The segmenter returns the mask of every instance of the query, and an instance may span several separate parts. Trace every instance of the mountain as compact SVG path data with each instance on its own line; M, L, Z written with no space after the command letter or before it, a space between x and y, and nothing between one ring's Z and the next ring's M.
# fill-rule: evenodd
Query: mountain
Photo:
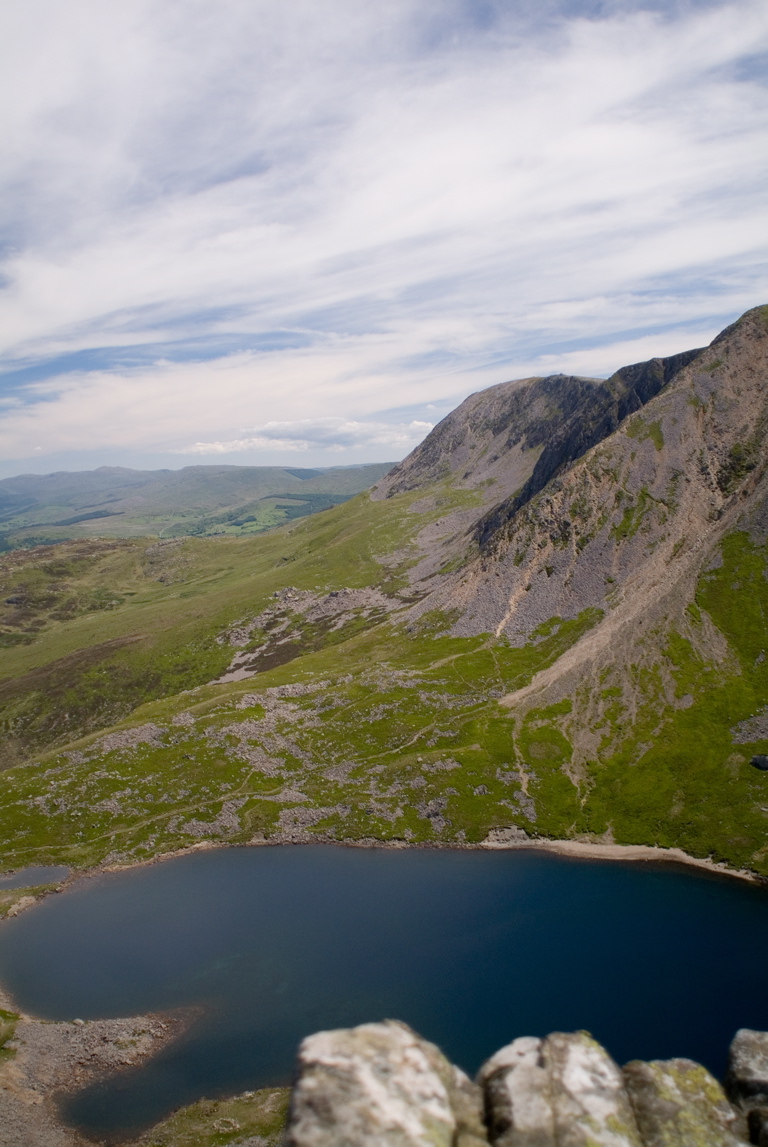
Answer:
M370 486L391 467L391 463L319 469L230 466L194 466L176 470L140 471L119 467L101 467L92 471L19 476L0 481L0 551L93 536L110 537L209 535L255 533L341 502Z
M471 396L373 488L336 507L254 538L87 541L5 555L0 570L6 612L0 617L6 675L0 684L5 790L0 801L4 867L46 859L82 867L103 861L130 862L204 841L385 840L442 844L551 838L666 846L768 875L768 773L750 762L768 756L768 497L765 432L768 410L768 307L752 309L705 348L624 368L607 380L559 376L506 383Z

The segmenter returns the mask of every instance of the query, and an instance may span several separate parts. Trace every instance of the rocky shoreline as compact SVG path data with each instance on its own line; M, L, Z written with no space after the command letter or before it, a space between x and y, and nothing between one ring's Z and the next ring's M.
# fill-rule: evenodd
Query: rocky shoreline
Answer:
M741 1028L730 1045L728 1073L722 1085L700 1064L682 1057L664 1061L632 1061L621 1068L588 1032L552 1033L544 1038L523 1035L499 1050L484 1063L474 1081L403 1022L388 1020L308 1035L299 1046L293 1088L253 1091L225 1100L202 1100L179 1111L132 1142L134 1147L390 1147L736 1147L748 1143L768 1147L768 1033ZM49 1023L20 1015L0 1057L0 1147L87 1147L90 1142L61 1122L56 1100L104 1074L133 1066L178 1035L190 1018L149 1016L101 1021ZM0 994L1 1015L12 1001Z
M103 864L89 869L75 870L62 882L39 889L23 887L6 892L0 905L0 919L13 917L33 906L51 893L63 891L82 879L95 877L105 872L120 872L154 865L197 851L223 848L321 844L347 848L415 849L445 851L507 850L546 851L576 859L684 865L712 875L736 879L762 886L768 885L768 878L752 871L734 868L707 858L694 857L681 849L646 845L625 845L612 842L531 837L518 828L491 830L487 838L479 843L430 841L422 842L376 838L342 839L301 830L265 837L259 836L244 843L207 840L146 859L116 864Z
M105 871L123 871L155 864L196 851L216 848L319 844L352 848L413 849L447 851L507 850L547 851L575 858L588 859L679 864L703 871L760 885L768 884L768 879L748 870L734 868L707 858L694 857L681 849L646 845L624 845L611 842L531 837L519 828L494 829L484 840L476 843L461 841L437 841L415 842L398 839L385 839L373 837L346 839L301 830L265 837L259 836L243 844L233 844L223 841L205 841L144 860L123 864L113 864L88 871L94 873ZM71 881L87 873L72 873Z
M149 1015L115 1019L62 1022L40 1020L19 1010L10 996L0 988L0 1014L3 1018L0 1052L0 1147L79 1147L87 1141L61 1122L56 1103L64 1094L78 1090L105 1076L137 1066L183 1032L195 1018L192 1010L165 1015Z

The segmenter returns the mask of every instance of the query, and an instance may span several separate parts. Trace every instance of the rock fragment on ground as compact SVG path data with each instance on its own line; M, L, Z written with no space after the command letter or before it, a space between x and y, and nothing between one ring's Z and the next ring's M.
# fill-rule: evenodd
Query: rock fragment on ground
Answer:
M478 1076L479 1081L484 1087L486 1120L491 1141L499 1147L548 1147L555 1142L554 1114L552 1108L551 1081L548 1062L544 1052L544 1041L534 1037L520 1037L499 1051L484 1064Z
M482 1066L475 1084L437 1048L398 1020L309 1035L300 1046L285 1135L281 1138L289 1100L287 1088L246 1092L230 1099L200 1100L147 1131L132 1147L212 1147L225 1141L235 1147L381 1147L735 1147L748 1143L768 1147L768 1104L761 1103L768 1049L768 1034L742 1029L734 1040L728 1085L740 1106L731 1105L722 1087L703 1066L686 1059L630 1063L622 1070L588 1032L554 1033L546 1038L522 1037L505 1046ZM0 1034L10 1057L0 1062L0 1147L85 1147L78 1134L61 1125L53 1101L58 1090L82 1086L98 1075L149 1055L170 1036L169 1025L157 1017L47 1024L8 1012Z

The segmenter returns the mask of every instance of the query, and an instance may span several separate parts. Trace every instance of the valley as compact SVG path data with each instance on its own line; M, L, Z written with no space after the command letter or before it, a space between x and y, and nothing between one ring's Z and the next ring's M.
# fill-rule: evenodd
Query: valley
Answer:
M86 538L209 536L248 536L340 503L371 485L391 467L390 462L324 469L232 466L191 466L176 470L145 471L104 466L92 471L27 474L0 480L0 552Z

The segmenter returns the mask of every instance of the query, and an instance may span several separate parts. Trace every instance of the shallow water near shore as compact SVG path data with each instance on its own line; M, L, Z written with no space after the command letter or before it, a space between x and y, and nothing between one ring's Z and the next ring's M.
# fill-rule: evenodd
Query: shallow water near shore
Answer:
M88 1135L114 1142L137 1133L175 1108L198 1099L290 1082L297 1042L311 1031L392 1017L405 1020L469 1072L505 1043L519 1035L586 1028L620 1061L687 1055L722 1076L728 1044L738 1026L768 1029L765 953L768 949L768 892L759 887L670 865L580 860L535 850L481 851L360 849L315 845L224 849L192 853L150 866L89 878L0 926L0 980L25 1010L47 1019L107 1018L194 1005L202 1010L186 1034L143 1065L68 1098L63 1116Z
M54 883L64 880L71 870L64 866L30 866L4 876L0 876L0 890L11 890L24 887L39 886L45 884Z

